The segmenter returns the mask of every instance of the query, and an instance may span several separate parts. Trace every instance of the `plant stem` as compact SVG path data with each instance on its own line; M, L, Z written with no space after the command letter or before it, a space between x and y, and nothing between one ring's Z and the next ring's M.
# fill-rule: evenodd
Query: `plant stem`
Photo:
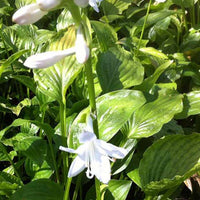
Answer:
M62 103L60 103L60 124L61 128L62 142L62 146L67 146L67 142L66 125L66 101L64 97ZM68 161L68 157L66 153L62 152L63 168L63 177L64 181L63 179L64 184L66 183L67 173Z
M144 21L143 28L142 26L142 31L140 37L137 49L135 54L135 58L137 56L140 48L142 39L143 37L146 24L150 10L152 0L150 0L148 6L146 14Z
M65 186L65 191L63 200L69 200L69 193L71 184L72 178L68 178L67 181L66 185Z
M89 58L85 65L85 69L87 80L88 87L89 99L91 110L91 111L96 117L96 119L93 121L94 131L97 137L98 138L99 138L98 127L97 119L96 103L95 96L95 92L93 76L91 61Z
M200 20L200 0L198 0L197 5L197 24L199 24Z
M95 182L96 196L96 200L101 200L100 187L100 181L96 178L95 177Z
M75 191L74 192L72 200L76 200L78 195L78 192L80 187L82 176L82 172L78 177L76 183Z

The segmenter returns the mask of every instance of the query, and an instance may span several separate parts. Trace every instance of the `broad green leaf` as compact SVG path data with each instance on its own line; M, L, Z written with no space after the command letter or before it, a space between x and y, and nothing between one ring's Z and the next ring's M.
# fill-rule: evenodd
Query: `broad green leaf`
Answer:
M38 165L42 165L43 162L47 152L47 146L46 141L41 139L41 138L34 136L29 136L26 134L17 134L17 136L15 137L13 142L14 148L16 151L20 151L21 152L26 156L37 163Z
M98 41L102 51L106 51L107 50L111 47L116 46L116 45L117 39L118 41L117 35L115 31L112 27L107 24L101 23L103 22L95 21L91 21L92 28L93 28L97 36Z
M168 61L166 62L157 68L154 73L143 81L141 85L135 87L135 89L138 89L144 91L149 92L149 91L154 85L160 76L170 65L171 63L172 65L172 61Z
M125 200L127 196L129 191L132 184L132 182L131 181L123 180L111 180L110 182L109 180L108 188L114 197L115 200Z
M144 69L142 65L138 61L134 61L131 54L127 51L124 50L120 48L112 48L107 51L100 54L96 68L98 77L100 82L100 84L104 93L116 90L130 87L142 83L144 74Z
M65 95L67 89L74 80L82 68L84 66L79 64L76 61L75 56L69 56L57 63L53 66L45 69L42 69L34 70L34 78L38 86L38 89L43 93L60 102L62 102L63 99ZM51 51L60 50L66 49L74 45L75 37L75 28L71 26L65 34L56 39L56 41L51 44L50 49Z
M160 94L158 98L154 101L146 104L144 105L134 113L131 120L130 121L130 131L128 135L128 137L133 138L137 138L148 137L158 132L159 132L163 125L171 120L174 116L176 114L182 111L182 95L175 94L171 93L171 94L167 92L166 94Z
M40 179L27 184L24 186L11 196L10 200L23 200L21 199L28 200L62 200L63 198L63 191L62 187L58 184L56 184L56 183L46 179Z
M106 0L102 1L101 5L103 9L104 15L111 15L118 14L122 14L122 12L128 8L131 3L131 0Z
M193 6L194 6L194 4L196 0L180 0L182 1L178 0L172 0L173 3L179 5L180 6L184 6L185 8L189 8Z
M176 118L180 119L187 118L188 116L200 114L200 91L193 91L189 93L184 95L183 104L183 111L175 116L177 117Z
M200 155L200 134L192 134L190 135L176 135L168 136L157 141L152 146L148 148L144 154L139 166L139 172L141 180L143 190L147 193L155 195L159 194L159 192L167 190L172 188L182 183L186 179L188 178L196 172L200 170L200 165L199 161Z
M145 103L145 99L143 95L140 91L128 90L118 90L120 91L111 92L101 96L97 99L97 106L99 134L100 139L102 139L106 141L110 140L130 117L133 112L140 107Z

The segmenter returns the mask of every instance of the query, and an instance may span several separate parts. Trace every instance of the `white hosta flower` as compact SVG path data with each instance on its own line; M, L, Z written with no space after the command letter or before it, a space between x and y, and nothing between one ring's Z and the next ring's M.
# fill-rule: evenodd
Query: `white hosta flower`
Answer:
M74 47L61 51L53 51L41 53L33 55L27 58L25 62L24 63L25 66L34 69L41 68L45 68L49 67L53 65L67 56L71 55L75 53L75 49Z
M92 8L93 7L96 12L99 12L98 5L98 3L99 5L102 0L74 0L75 4L81 7L85 7L89 4Z
M37 4L38 4L41 10L43 10L47 11L51 9L56 7L57 6L61 3L61 0L37 0Z
M90 54L90 50L88 46L87 45L86 40L85 42L84 36L80 29L80 27L77 32L75 44L76 54L76 58L78 62L82 64L83 63L85 63L88 59Z
M26 25L31 24L36 22L40 19L45 15L48 13L45 11L40 10L39 6L37 5L39 4L31 4L20 8L20 9L15 12L12 18L12 21L18 24L22 25Z
M86 175L89 178L93 178L95 174L97 179L99 179L102 183L106 184L110 181L111 173L110 160L113 161L115 160L112 158L120 159L124 158L128 152L127 151L126 149L115 146L102 140L97 139L96 136L93 131L93 128L88 128L87 130L80 134L79 141L82 144L75 150L73 149L60 146L59 149L70 153L74 153L78 154L74 160L71 165L68 173L68 177L74 177L86 168L87 168Z

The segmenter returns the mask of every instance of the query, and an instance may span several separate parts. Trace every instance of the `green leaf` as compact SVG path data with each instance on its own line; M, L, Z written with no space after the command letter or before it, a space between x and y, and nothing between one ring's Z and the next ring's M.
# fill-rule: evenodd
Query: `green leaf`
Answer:
M108 186L108 188L114 197L115 200L125 200L127 196L130 189L132 183L131 181L121 180L110 180Z
M183 104L183 111L180 113L176 115L177 120L178 119L181 119L186 118L192 115L195 115L200 114L200 91L193 91L189 93L184 95Z
M165 93L167 94L160 94L158 98L154 101L146 104L144 105L134 113L130 123L130 131L128 137L133 138L137 138L148 137L158 132L159 132L163 125L171 120L174 116L176 114L182 111L182 95Z
M142 65L138 61L134 61L131 54L127 51L124 50L120 48L112 48L107 51L100 54L96 68L98 77L103 91L104 93L124 88L128 88L135 85L142 83L144 74L144 69Z
M196 171L200 170L200 165L199 161L200 155L200 134L192 134L190 135L176 135L168 136L155 142L152 146L148 148L144 154L143 158L140 163L139 168L139 172L141 180L143 190L147 193L153 194L153 195L157 194L162 191L168 190L182 183L186 179L193 175Z
M185 8L189 8L193 6L194 6L194 1L192 0L187 0L181 1L183 0L179 1L181 0L172 0L173 3L179 5L180 6L184 6Z
M172 63L172 61L168 61L166 62L157 68L154 73L143 81L141 85L135 87L135 89L141 90L144 91L149 92L149 91L154 85L160 76Z
M97 99L97 109L98 117L99 135L100 139L102 139L106 141L110 140L130 117L133 112L140 107L145 103L145 99L143 95L140 91L128 90L118 90L120 91L111 92L101 96Z
M142 186L141 187L141 182L139 173L139 169L137 169L139 168L135 169L127 174L130 179L141 188Z
M148 47L144 48L140 48L139 50L144 53L148 55L150 55L154 56L158 58L164 59L168 59L168 58L165 54L158 50L152 47Z
M37 163L38 165L42 165L43 162L46 155L47 147L46 141L41 139L41 138L34 136L29 136L25 134L17 134L17 135L14 139L13 144L14 142L14 148L16 151L20 151L26 156Z
M102 51L105 51L109 49L109 47L112 47L116 45L117 39L118 41L117 35L115 31L112 27L107 24L101 23L103 22L95 21L91 21L92 28L93 28L97 36L98 41Z
M111 15L118 14L122 14L122 12L128 8L131 3L131 0L106 0L102 1L101 5L103 9L104 15Z
M62 187L58 184L56 184L56 183L46 179L40 179L27 184L11 196L10 200L23 200L21 199L28 200L59 200L63 199L63 191Z
M79 73L83 66L83 65L78 64L76 61L75 56L69 56L57 63L53 66L45 69L42 69L34 70L34 78L37 83L38 89L44 94L60 102L62 102L62 101L65 96L66 91L67 89L74 80ZM51 44L50 49L51 51L60 50L66 49L74 45L75 37L75 29L76 28L72 27L68 29L68 30L64 35L57 38L55 42Z

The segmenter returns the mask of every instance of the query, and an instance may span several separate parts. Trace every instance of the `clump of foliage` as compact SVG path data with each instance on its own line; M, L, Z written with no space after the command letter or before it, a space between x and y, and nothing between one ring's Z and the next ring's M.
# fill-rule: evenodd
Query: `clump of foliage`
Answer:
M135 199L141 200L200 199L199 178L200 162L200 59L200 0L168 0L164 1L128 0L103 0L95 11L90 5L82 8L77 5L80 1L63 0L34 24L20 25L12 22L12 16L17 10L26 5L35 3L35 0L0 0L0 118L0 200L27 200L96 199L115 200ZM96 178L88 179L84 170L74 177L68 177L68 171L76 156L59 150L60 146L76 149L80 146L80 134L84 133L89 115L93 120L94 132L99 139L124 149L128 152L124 158L115 160L111 157L111 180L107 183L103 183ZM78 62L75 55L67 56L60 61L47 68L41 69L29 69L23 63L32 55L50 51L60 51L74 47L76 42L77 30L81 25L90 53L90 57L85 59L83 64Z

